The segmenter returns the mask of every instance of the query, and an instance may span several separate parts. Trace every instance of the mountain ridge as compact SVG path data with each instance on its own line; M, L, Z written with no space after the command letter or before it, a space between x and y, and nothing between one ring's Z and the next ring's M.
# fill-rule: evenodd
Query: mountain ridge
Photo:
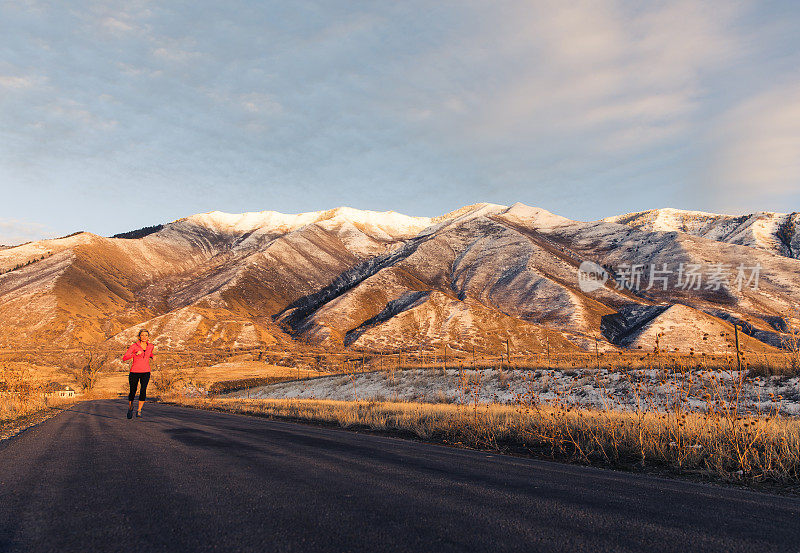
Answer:
M781 345L782 330L800 296L795 279L800 263L793 255L798 232L778 223L792 221L795 214L756 213L742 218L669 209L634 213L588 222L576 221L519 202L510 206L480 202L434 218L343 208L289 215L268 211L229 214L213 210L152 227L152 232L129 231L128 237L104 237L85 232L0 250L0 330L6 330L2 345L53 344L64 347L80 343L131 340L137 329L148 325L158 342L173 348L199 344L215 347L266 345L294 348L314 343L329 349L435 347L441 344L497 350L507 340L519 351L536 352L546 344L577 351L599 345L611 350L643 347L660 331L682 348L698 333L695 351L702 351L700 332L724 333L734 319L748 329L750 347L768 352ZM713 288L630 289L613 285L628 266L749 266L758 263L764 270L759 289ZM609 266L611 279L590 293L581 288L577 274L584 260ZM636 308L663 305L664 313L643 324ZM766 238L784 227L784 240ZM709 351L727 347L717 339Z

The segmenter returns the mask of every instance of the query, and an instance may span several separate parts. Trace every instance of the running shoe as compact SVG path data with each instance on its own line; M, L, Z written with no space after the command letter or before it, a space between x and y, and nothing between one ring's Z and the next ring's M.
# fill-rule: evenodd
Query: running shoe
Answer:
M133 414L133 409L129 409L127 412L127 418L130 419L132 418Z

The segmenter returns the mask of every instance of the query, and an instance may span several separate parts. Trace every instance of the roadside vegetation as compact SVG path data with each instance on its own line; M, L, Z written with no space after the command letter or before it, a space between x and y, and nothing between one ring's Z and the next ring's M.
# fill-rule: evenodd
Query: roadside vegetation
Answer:
M151 383L154 397L188 406L390 432L436 442L598 466L699 475L725 481L800 486L800 419L796 415L799 395L795 389L800 373L800 338L795 328L787 330L782 351L742 352L732 336L730 352L718 354L660 348L657 341L652 351L604 352L598 349L584 353L547 351L534 354L514 354L509 345L495 355L441 346L391 352L358 351L330 352L210 351L203 362L179 353L164 353L155 368ZM126 391L126 369L114 356L98 350L76 349L61 370L84 389L80 399L118 396ZM0 363L0 426L51 409L59 400L44 397L30 375ZM393 393L368 394L359 379L371 382L380 379L402 387L430 388L410 402ZM352 401L339 401L307 396L328 381L351 394ZM305 391L305 398L269 397L265 392L292 387ZM501 402L495 391L505 390Z
M57 413L59 409L64 408L78 401L78 397L66 398L58 397L44 384L36 381L31 375L28 369L0 364L0 440L8 437L31 425L42 421Z
M800 421L778 417L741 417L723 413L663 412L652 411L628 412L574 408L567 405L547 405L532 403L516 405L480 404L476 405L405 403L400 402L264 399L174 398L177 403L188 406L244 414L333 423L344 428L364 428L408 434L420 439L506 453L523 453L545 458L601 466L634 469L665 468L678 473L699 473L729 481L794 483L800 482Z
M528 359L474 359L469 355L443 357L434 358L390 361L388 355L362 363L363 371L381 372L387 381L416 382L422 374L456 374L457 395L427 395L423 401L385 401L385 397L359 396L357 385L358 373L341 374L339 386L352 387L354 401L273 398L223 397L172 392L171 400L182 405L254 415L322 422L348 428L363 428L402 434L426 440L500 452L522 454L589 465L698 476L731 482L783 484L793 488L800 484L800 418L782 413L783 396L767 392L760 402L746 401L746 390L754 381L795 379L797 373L791 357L795 353L750 355L738 351L727 355L697 355L655 351L637 354L566 354ZM484 391L490 378L493 386L508 379L511 371L528 373L527 384L504 403L488 402ZM588 378L599 393L591 407L581 403L573 389ZM609 374L622 384L625 397L606 387ZM541 374L550 371L563 376L542 387ZM310 388L312 381L298 382L297 386Z

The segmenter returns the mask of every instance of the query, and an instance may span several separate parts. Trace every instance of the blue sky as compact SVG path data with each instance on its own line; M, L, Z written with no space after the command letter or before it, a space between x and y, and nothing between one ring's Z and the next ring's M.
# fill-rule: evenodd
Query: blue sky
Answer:
M582 221L660 206L737 213L800 210L800 4L793 2L704 1L631 2L611 0L569 1L246 2L48 1L0 1L0 243L10 244L82 230L107 235L215 209L231 212L274 210L292 213L346 206L432 216L480 201L509 204L519 201Z

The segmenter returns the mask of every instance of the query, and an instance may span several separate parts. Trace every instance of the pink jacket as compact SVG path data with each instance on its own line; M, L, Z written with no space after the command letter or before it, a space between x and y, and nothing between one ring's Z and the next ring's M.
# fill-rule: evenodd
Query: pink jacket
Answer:
M130 372L135 373L140 373L151 372L149 359L154 357L154 344L149 341L146 345L144 350L137 341L130 346L122 358L124 362L133 358L133 360Z

